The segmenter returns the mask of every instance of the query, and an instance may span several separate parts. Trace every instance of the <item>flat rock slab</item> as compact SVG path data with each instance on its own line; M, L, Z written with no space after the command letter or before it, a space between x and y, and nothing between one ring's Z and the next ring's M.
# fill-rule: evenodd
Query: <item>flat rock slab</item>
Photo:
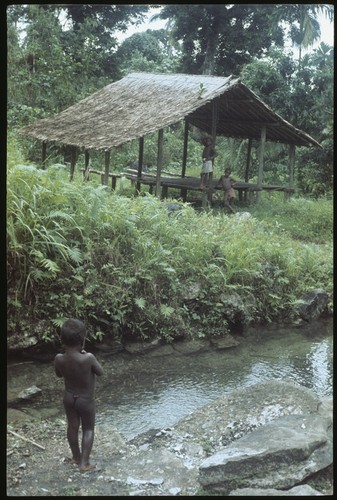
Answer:
M300 485L292 488L288 490L280 490L272 488L263 489L261 488L241 488L230 492L228 496L244 496L248 497L253 496L311 496L324 496L324 495L308 485Z
M330 465L333 460L331 425L330 419L317 415L292 415L279 418L249 433L206 459L199 468L199 480L202 485L213 491L226 493L239 483L240 487L289 488L299 483L312 474Z

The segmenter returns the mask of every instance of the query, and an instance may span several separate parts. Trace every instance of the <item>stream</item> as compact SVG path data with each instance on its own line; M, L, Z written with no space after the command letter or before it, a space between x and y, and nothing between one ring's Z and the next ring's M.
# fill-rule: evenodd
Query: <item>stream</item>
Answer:
M248 330L240 340L239 346L223 350L209 349L195 354L148 355L133 355L126 353L110 354L95 352L104 369L104 375L97 379L97 408L96 425L106 427L112 426L128 440L151 429L163 429L174 425L178 420L217 398L233 391L256 383L274 379L293 382L305 386L321 397L333 395L333 321L328 317L300 327L267 327ZM35 362L17 363L10 361L7 366L8 377L7 388L9 398L28 386L35 385L42 389L42 395L23 409L27 412L38 410L40 417L53 411L53 415L64 417L62 403L63 381L54 375L53 362L41 363Z

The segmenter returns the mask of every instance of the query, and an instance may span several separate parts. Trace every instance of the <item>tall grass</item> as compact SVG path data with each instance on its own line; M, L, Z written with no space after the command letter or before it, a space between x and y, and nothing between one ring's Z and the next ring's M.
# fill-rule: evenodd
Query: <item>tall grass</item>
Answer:
M279 231L286 232L292 239L303 241L314 242L322 244L331 242L333 234L333 201L327 198L313 199L292 196L288 201L284 202L282 193L263 193L261 203L249 206L249 211L256 217L263 220L272 227L277 227Z
M34 328L40 338L50 342L55 336L55 328L64 318L75 316L86 321L92 338L104 335L149 339L159 336L168 340L183 335L198 336L223 334L235 323L276 321L295 318L295 302L308 290L320 287L332 294L332 271L331 204L294 200L285 204L256 208L253 218L241 221L224 213L197 212L188 204L178 202L179 210L170 210L169 200L161 201L153 196L126 197L105 187L84 183L79 176L69 183L68 174L62 166L56 165L43 171L33 166L9 165L8 172L7 224L8 334L14 337ZM301 226L306 237L299 238Z

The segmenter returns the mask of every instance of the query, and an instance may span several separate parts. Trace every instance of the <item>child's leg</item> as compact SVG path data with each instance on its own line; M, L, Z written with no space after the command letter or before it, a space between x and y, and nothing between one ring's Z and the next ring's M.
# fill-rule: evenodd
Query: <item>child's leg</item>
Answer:
M89 459L93 444L94 440L94 429L88 429L84 430L83 428L82 443L82 454L80 464L80 469L84 470L82 469L88 470L95 467L95 465L94 464L90 464Z
M232 202L233 198L228 198L228 194L227 196L225 192L224 202L225 200L225 205L229 210L231 213L235 213L235 212L232 206L231 205L231 200Z
M74 463L80 463L81 456L78 437L80 422L80 417L77 412L73 406L73 402L65 401L65 405L64 403L68 423L67 428L67 437L68 441L72 454L72 459Z
M225 204L230 211L231 213L235 213L235 212L229 201L228 200Z
M95 464L90 464L89 459L93 444L94 440L95 413L95 400L90 401L81 399L80 403L81 407L82 437L82 450L80 464L80 470L84 472L91 469L95 467Z

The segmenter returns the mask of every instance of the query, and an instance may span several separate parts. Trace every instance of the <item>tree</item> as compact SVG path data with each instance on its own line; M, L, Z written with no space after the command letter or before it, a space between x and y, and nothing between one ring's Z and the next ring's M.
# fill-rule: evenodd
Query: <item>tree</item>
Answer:
M182 41L182 47L181 70L188 73L197 73L224 75L239 74L243 65L248 63L255 57L260 57L268 50L274 47L283 47L288 37L299 46L301 60L301 49L309 46L320 37L320 27L316 18L319 11L324 13L333 20L333 6L326 4L198 4L196 5L165 5L157 17L170 20L172 38Z
M115 55L117 44L117 38L113 36L116 30L125 31L129 23L138 24L149 8L145 5L134 6L130 5L42 4L29 4L25 5L12 5L7 8L8 58L8 123L14 128L58 112L106 85L119 76Z
M203 4L201 5L166 5L157 16L163 19L169 19L172 27L171 36L177 40L181 40L182 46L181 70L190 73L196 73L226 75L239 72L242 65L250 61L253 56L259 55L266 49L270 48L273 43L283 45L282 30L278 29L270 33L270 24L266 15L269 10L261 4Z
M272 51L262 60L257 60L245 66L242 72L242 79L258 96L278 113L298 128L303 130L312 136L322 145L322 149L314 148L298 148L296 165L298 173L298 186L305 193L315 193L321 195L332 190L333 170L333 103L334 73L334 58L333 49L322 42L320 47L310 54L306 54L302 59L298 67L289 55L279 50Z
M169 50L170 46L167 40L165 29L157 30L147 30L146 32L140 33L136 33L124 40L116 52L115 56L118 67L121 72L121 76L131 71L175 72L177 57Z
M334 13L334 6L327 4L292 4L276 4L271 15L271 20L274 27L279 25L281 22L288 24L290 31L290 37L292 42L299 47L299 61L301 61L302 55L302 48L306 48L312 45L320 36L320 26L317 20L318 13L323 12L332 22Z

